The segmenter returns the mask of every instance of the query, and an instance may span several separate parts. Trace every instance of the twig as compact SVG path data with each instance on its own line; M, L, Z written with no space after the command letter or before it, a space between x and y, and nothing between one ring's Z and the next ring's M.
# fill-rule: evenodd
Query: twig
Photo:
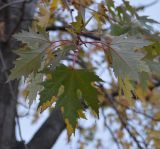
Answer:
M154 0L154 1L150 3L145 5L139 6L136 8L137 11L142 10L148 7L150 7L156 4L159 0Z
M122 106L129 110L133 111L134 112L142 115L154 121L160 121L160 119L156 119L150 115L147 114L141 111L139 111L135 109L129 107L121 103L116 100L115 101L117 104Z
M134 130L136 134L140 137L141 137L142 141L143 145L144 143L145 148L148 148L148 144L147 143L145 140L145 138L141 135L143 134L139 134L141 133L137 131L135 127L128 123L129 127L133 128L131 129Z
M6 4L4 4L4 5L0 7L0 11L5 8L18 3L29 2L31 0L18 0L16 1L10 2Z
M67 26L58 26L52 25L54 26L50 26L46 28L46 31L58 31L69 32L66 30ZM100 41L100 37L92 35L87 33L87 34L82 33L82 34L79 35L81 36L95 40Z
M128 127L128 126L121 115L120 114L111 96L105 93L105 92L104 88L102 84L99 84L100 89L104 92L105 96L108 100L112 106L116 113L124 128L128 133L134 141L139 149L143 149L136 137L134 136Z
M113 139L116 144L118 149L121 149L120 145L115 136L113 131L112 130L108 125L106 121L106 118L103 107L102 109L102 114L104 118L104 124L106 128L107 128L111 135Z

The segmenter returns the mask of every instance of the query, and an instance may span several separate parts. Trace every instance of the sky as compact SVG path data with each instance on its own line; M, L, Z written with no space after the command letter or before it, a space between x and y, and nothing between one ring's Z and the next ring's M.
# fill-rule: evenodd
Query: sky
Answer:
M43 112L37 122L38 123L32 124L33 119L34 109L37 107L33 106L31 108L30 115L23 118L20 118L20 123L22 135L23 139L27 141L28 142L34 134L40 127L42 123L46 120L48 115L48 111ZM105 148L116 149L116 148L113 144L111 138L109 134L101 128L101 125L103 121L103 120L101 117L99 120L95 121L95 119L90 118L92 119L88 121L84 120L80 121L80 123L84 123L85 126L87 126L91 124L92 123L97 123L99 128L99 132L97 133L96 137L104 138L106 139L103 141L111 142L106 144L110 145L108 146L103 147ZM77 148L76 144L78 133L77 131L74 137L72 137L72 143L68 145L67 140L66 131L64 131L61 135L56 143L53 148L54 149L75 149ZM145 11L141 12L142 15L146 15L160 22L160 15L159 11L160 7L160 0L159 0L156 4L146 9ZM138 6L138 5L147 4L153 2L153 0L130 0L131 4ZM21 107L19 109L20 112L18 113L24 114L28 112L28 111ZM85 148L86 149L94 149L92 145L90 145ZM16 131L18 139L19 139L19 133L17 128L16 127ZM115 0L115 1L118 5L121 1L119 0ZM156 26L156 28L160 28L160 26ZM110 146L112 144L112 148ZM89 115L88 117L90 117Z

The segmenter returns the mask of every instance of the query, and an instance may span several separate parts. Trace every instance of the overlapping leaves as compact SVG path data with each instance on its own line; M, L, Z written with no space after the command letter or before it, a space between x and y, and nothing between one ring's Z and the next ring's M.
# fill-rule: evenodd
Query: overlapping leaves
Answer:
M147 80L143 79L146 78L146 74L148 77L148 73L150 73L151 69L147 62L144 59L145 54L135 51L142 48L151 44L151 43L139 36L131 36L127 37L126 35L120 35L122 36L113 37L112 40L109 51L108 50L107 54L112 57L111 62L111 66L113 69L115 75L118 79L119 85L119 92L121 96L121 91L123 91L124 95L125 96L129 99L131 99L133 95L134 90L134 86L132 85L136 82L135 81L145 85Z
M27 98L30 99L30 104L41 90L40 96L39 110L42 111L49 107L54 103L56 104L56 108L60 108L63 114L65 122L66 122L69 135L76 129L78 118L85 118L84 111L86 106L89 107L98 114L98 99L97 101L98 94L97 90L93 87L93 82L97 82L102 81L95 74L86 70L78 69L78 70L61 65L57 67L61 60L65 59L72 48L73 51L79 46L86 43L80 37L86 33L87 37L89 32L85 28L92 18L94 16L97 21L98 29L102 30L102 23L110 22L111 26L111 35L120 35L128 32L131 34L139 33L139 31L148 33L153 28L147 23L159 23L149 19L145 16L141 17L137 17L136 9L130 6L129 2L125 1L123 6L115 7L113 0L106 0L107 6L107 10L103 2L98 5L98 11L93 11L92 15L86 22L84 15L84 9L82 6L90 5L93 1L89 0L83 1L75 0L71 2L78 10L78 15L65 30L74 35L77 39L73 40L73 45L61 46L60 49L54 48L45 35L30 31L29 32L23 31L13 36L15 38L25 44L24 48L20 49L16 52L19 56L15 63L15 67L11 71L10 79L18 78L21 76L28 76L33 75L33 77L30 81L26 89L28 91ZM112 41L108 48L108 61L118 79L119 84L120 94L123 94L127 99L131 99L134 93L132 91L135 89L133 84L138 81L145 87L147 86L146 80L148 79L148 74L151 70L154 73L160 73L160 66L158 62L152 61L155 58L160 54L159 48L160 46L158 41L152 44L140 37L134 36L129 37L125 36L113 37ZM61 0L52 0L49 7L43 6L39 6L39 13L37 19L36 26L38 26L37 30L40 32L46 28L50 23L55 24L56 18L53 14ZM44 75L37 73L41 69L48 67L53 71L41 71L46 73L47 79L44 83L40 83L44 80ZM61 1L62 7L68 9L68 1ZM134 51L140 48L142 48L146 52L146 56L139 52ZM75 62L78 61L77 55L73 55L77 58ZM64 25L69 23L64 21ZM84 59L88 58L88 57L84 55ZM60 18L57 23L62 20ZM42 84L44 88L42 92ZM44 53L45 50L49 52ZM42 28L39 31L38 28ZM65 45L68 42L64 42ZM47 9L50 8L50 11ZM83 56L82 61L83 63Z
M28 99L30 107L32 104L34 100L35 102L38 93L43 89L43 85L42 87L41 83L43 80L43 74L39 73L34 76L32 73L29 77L28 84L25 90L24 90L26 93L26 98Z
M26 45L25 47L17 50L16 49L15 53L20 56L19 57L15 62L15 67L11 70L11 74L9 77L10 80L21 77L21 76L25 76L25 77L32 73L32 72L35 73L40 69L42 60L43 60L44 55L44 51L49 45L49 43L46 37L41 34L36 33L31 31L27 32L28 31L21 31L23 32L14 35L14 39L15 38L23 43L27 44Z
M158 56L160 55L160 42L156 42L146 47L144 47L144 49L147 53L145 57L145 58L149 59L153 59Z
M20 49L17 51L15 52L20 56L15 62L15 66L11 71L11 75L9 77L10 81L11 80L18 78L22 76L26 76L25 77L29 75L29 74L33 72L37 72L41 65L41 61L43 57L43 55L40 51L32 49L27 48L25 49Z
M30 30L29 32L27 31L23 31L17 34L13 35L14 38L22 42L22 43L26 43L28 46L28 47L36 49L34 48L38 48L49 42L47 38L47 36L46 38L43 34L39 34Z

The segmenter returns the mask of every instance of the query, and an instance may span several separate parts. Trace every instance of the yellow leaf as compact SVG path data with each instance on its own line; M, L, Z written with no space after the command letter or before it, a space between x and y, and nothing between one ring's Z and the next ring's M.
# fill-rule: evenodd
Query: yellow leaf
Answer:
M155 138L160 139L160 131L156 130L158 131L154 130L148 130L149 137L151 138Z
M131 101L124 98L119 98L119 103L120 103L126 107L130 107L132 103L130 102Z
M119 77L118 79L119 87L120 92L119 92L121 96L121 90L123 90L125 97L131 100L132 98L132 92L130 92L134 90L128 78L123 79Z
M29 91L25 89L24 91L23 89L22 96L26 98L29 94Z
M155 112L154 119L159 120L160 118L160 112L157 112L156 114Z
M110 50L108 49L106 53L105 51L106 56L109 66L112 66L112 62L113 62Z
M100 116L98 115L97 114L95 111L91 110L91 111L93 115L93 116L98 117Z
M86 6L85 7L90 5L91 3L92 5L93 0L72 0L72 4L78 9L82 6L82 7Z
M85 115L82 110L79 110L78 113L79 117L85 119L87 119Z
M74 131L72 126L70 124L68 119L65 119L66 127L67 128L68 140L69 142L70 137Z
M48 80L52 79L52 75L51 74L47 74L47 79L50 79Z
M54 11L57 7L59 2L59 0L52 0L51 4L50 5L50 11Z
M53 53L53 50L51 48L47 48L46 50L46 54L45 63L47 66L55 57Z
M47 108L52 106L52 104L58 99L54 96L53 96L50 101L48 101L44 103L38 108L38 112L40 113L47 109Z
M135 91L137 96L138 96L139 99L145 101L146 91L145 91L139 86L137 86Z
M64 107L62 105L61 110L61 112L64 113Z
M44 5L39 5L39 12L40 14L38 18L37 17L38 21L38 25L41 27L42 27L46 28L48 24L50 19L50 15L51 15L47 7L43 6Z
M100 23L100 16L97 12L93 12L92 14L98 23Z
M58 91L57 97L58 96L59 97L63 94L64 90L64 86L62 85L61 85Z
M117 132L117 136L119 139L123 138L124 134L122 130L118 130Z

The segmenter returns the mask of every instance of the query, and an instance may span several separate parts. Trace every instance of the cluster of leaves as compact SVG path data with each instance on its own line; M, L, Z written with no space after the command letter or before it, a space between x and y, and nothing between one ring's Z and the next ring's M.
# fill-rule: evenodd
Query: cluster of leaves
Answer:
M153 29L149 23L159 23L145 16L139 16L137 12L140 8L132 7L128 1L123 1L122 5L116 6L112 0L107 0L104 2L97 3L91 0L73 0L69 2L66 0L44 0L38 4L38 12L35 16L36 21L33 23L33 27L28 31L22 31L14 35L13 37L22 42L21 48L15 51L20 56L15 62L15 66L11 71L9 79L12 80L24 76L28 84L28 85L25 91L25 95L31 103L36 99L37 94L40 94L39 111L41 112L49 107L60 108L63 114L65 123L67 124L68 135L70 136L75 130L78 118L82 118L86 119L85 112L86 108L89 108L94 114L99 115L99 106L105 102L105 105L109 105L117 111L112 101L106 99L106 93L108 99L113 92L118 92L119 96L114 99L127 107L133 107L135 103L133 99L134 98L142 100L148 95L148 89L147 87L150 79L153 73L156 81L159 73L160 65L158 61L158 57L160 53L159 46L160 48L159 36L153 33ZM111 84L111 89L107 90L101 86L104 82L94 72L94 67L92 55L98 52L104 52L105 55L102 61L109 66L109 70L113 70L115 75L118 80L118 88L114 80ZM53 34L53 40L51 39L46 31L50 29L62 31L55 36ZM126 113L126 109L121 108L117 110L124 116ZM96 24L93 31L90 30L93 23ZM62 60L66 60L66 65L62 65ZM106 24L109 24L109 29L106 29ZM55 26L59 23L64 26ZM75 11L76 17L73 14L73 10ZM65 33L70 34L69 38ZM90 40L83 38L85 37L90 38ZM62 13L65 9L67 13ZM154 87L154 82L150 84ZM122 125L124 125L125 121L122 121ZM93 9L95 6L97 10Z

